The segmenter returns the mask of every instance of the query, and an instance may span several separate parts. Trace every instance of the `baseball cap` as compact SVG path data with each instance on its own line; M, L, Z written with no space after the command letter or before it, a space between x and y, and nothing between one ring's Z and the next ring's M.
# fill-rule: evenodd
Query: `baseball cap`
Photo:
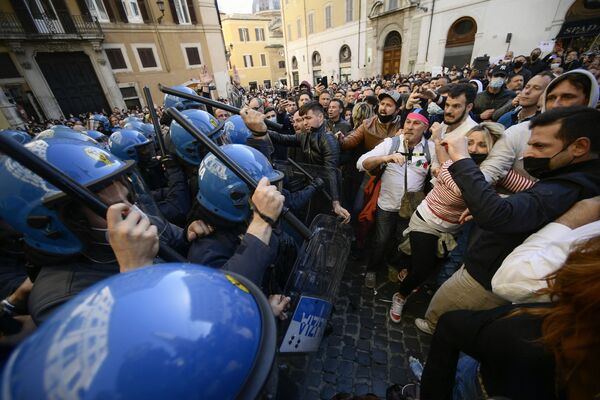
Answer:
M391 97L398 106L400 103L400 95L397 91L393 90L388 90L390 91L382 91L378 96L378 100L382 101L381 100L385 97Z
M509 72L508 65L504 64L503 64L495 67L492 72L492 77L500 76L507 77Z

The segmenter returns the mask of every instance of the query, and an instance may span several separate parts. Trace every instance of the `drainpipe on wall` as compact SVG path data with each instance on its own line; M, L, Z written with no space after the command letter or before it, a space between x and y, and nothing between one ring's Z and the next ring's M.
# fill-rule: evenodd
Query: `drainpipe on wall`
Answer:
M425 62L429 61L428 60L428 54L430 41L431 33L433 18L435 7L435 0L433 0L432 3L432 7L430 21L428 36L427 46L426 51L426 58Z

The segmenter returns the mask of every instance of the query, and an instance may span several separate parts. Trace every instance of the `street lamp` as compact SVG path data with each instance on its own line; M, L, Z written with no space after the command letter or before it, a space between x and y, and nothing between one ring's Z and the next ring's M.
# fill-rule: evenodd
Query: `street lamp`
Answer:
M164 17L165 9L165 4L164 0L156 0L156 3L160 12L161 12L161 15L157 20L160 25L162 22L162 18Z

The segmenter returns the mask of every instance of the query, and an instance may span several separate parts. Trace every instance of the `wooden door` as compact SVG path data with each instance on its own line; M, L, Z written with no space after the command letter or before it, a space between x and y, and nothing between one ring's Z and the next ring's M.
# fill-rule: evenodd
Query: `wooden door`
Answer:
M401 49L399 46L398 48L384 49L382 75L392 75L400 72L400 65Z

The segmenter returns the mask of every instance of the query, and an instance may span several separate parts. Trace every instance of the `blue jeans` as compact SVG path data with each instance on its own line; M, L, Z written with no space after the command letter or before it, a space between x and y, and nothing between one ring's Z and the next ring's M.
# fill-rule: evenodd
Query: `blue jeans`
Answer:
M438 285L440 286L447 280L460 268L463 263L464 256L466 252L469 240L470 233L473 225L472 221L464 224L457 237L457 245L450 253L447 260L443 265L438 275L437 280Z
M455 383L453 393L453 400L479 400L484 398L478 377L478 372L479 362L471 357L463 353L461 353L458 360L457 369L455 377Z

